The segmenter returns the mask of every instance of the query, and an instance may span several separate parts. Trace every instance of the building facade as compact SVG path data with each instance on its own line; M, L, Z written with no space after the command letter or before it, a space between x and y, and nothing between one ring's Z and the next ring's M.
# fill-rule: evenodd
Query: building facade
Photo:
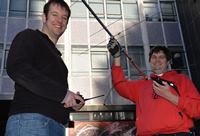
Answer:
M185 45L186 50L187 50L189 66L190 68L191 74L193 81L199 90L200 90L200 74L199 70L200 68L200 64L198 59L200 58L200 53L199 55L200 49L199 45L200 41L199 35L200 31L200 1L194 0L189 1L185 0L177 0L177 8L179 12L179 16L183 34Z
M177 0L177 8L179 12L179 16L182 29L183 36L184 38L185 46L187 53L188 57L188 61L191 73L192 79L195 84L200 91L200 71L199 73L200 65L199 60L198 60L200 57L199 51L200 53L200 45L199 47L200 40L199 36L200 30L200 1L196 0L190 0L192 1L184 0ZM196 120L195 123L195 124L198 134L200 134L200 120Z
M188 64L186 51L181 29L175 0L87 0L87 2L99 18L120 43L127 53L134 61L145 75L149 75L151 71L148 62L148 53L151 47L161 45L169 47L172 52L173 58L170 68L185 73L190 77L190 70ZM86 103L88 105L99 105L103 104L114 105L126 105L132 103L118 95L113 89L111 81L111 72L112 58L107 50L106 45L108 42L110 37L95 18L86 7L81 0L65 0L70 6L72 13L67 30L59 40L57 47L61 51L63 59L69 70L69 88L73 91L80 91L82 95L86 98L104 94L105 96L100 98L91 100ZM8 76L6 72L6 61L10 46L13 39L16 34L26 28L39 29L41 28L42 24L41 18L43 5L48 1L46 0L0 0L0 83L0 100L12 100L14 92L13 82ZM123 54L122 61L124 71L128 79L134 79L141 78L141 75Z

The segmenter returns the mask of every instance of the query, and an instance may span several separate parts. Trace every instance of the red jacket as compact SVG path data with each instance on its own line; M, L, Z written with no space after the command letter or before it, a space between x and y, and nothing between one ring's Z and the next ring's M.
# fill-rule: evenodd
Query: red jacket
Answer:
M112 66L112 75L113 85L118 93L122 96L130 100L136 104L136 119L137 135L148 136L155 134L164 134L180 132L188 132L189 128L193 128L193 123L192 118L200 118L200 95L198 91L195 87L191 80L184 75L183 74L179 74L175 71L171 71L167 72L160 77L166 80L172 81L177 87L180 94L179 98L178 107L167 100L159 96L156 100L153 96L154 95L152 86L153 82L152 80L127 80L124 75L123 70L121 66ZM176 95L178 95L176 91L171 86L170 91Z

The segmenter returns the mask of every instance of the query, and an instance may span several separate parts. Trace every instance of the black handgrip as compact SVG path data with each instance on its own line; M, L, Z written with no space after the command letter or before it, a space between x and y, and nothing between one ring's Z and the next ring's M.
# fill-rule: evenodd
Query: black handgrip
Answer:
M103 95L99 95L94 97L86 98L85 100L84 97L82 95L78 95L84 99L84 100L85 101L86 101L100 97L105 96ZM76 102L78 105L81 101L77 99L76 98Z
M78 105L81 101L77 99L75 99L75 100Z
M155 81L161 85L165 85L162 83L164 82L162 81L167 82L168 85L175 89L176 93L180 96L180 94L176 85L172 82L158 77L151 77L151 79Z
M151 79L155 81L161 85L165 85L163 83L164 80L158 77L151 77Z
M77 99L75 99L75 100L78 105L81 101ZM82 95L78 94L83 100L84 98L84 102L85 101L84 97Z

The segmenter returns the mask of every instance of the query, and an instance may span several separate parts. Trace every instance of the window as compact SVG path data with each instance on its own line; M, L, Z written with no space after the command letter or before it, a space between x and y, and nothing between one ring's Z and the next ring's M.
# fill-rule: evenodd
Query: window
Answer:
M143 48L138 46L138 47L136 46L132 47L134 46L129 46L128 48L128 52L129 56L133 59L134 62L141 71L146 72L148 71L143 71L146 69L145 62L144 53ZM136 79L141 78L142 75L141 74L129 61L130 65L130 78L132 79Z
M107 10L107 17L110 19L115 19L122 18L121 10L120 1L121 0L107 0L107 6L106 4L107 8L106 6Z
M7 45L5 49L2 47L4 46L3 43L0 43L0 68L2 68L4 68L0 70L3 71L3 75L7 75L6 70L6 66L7 58L10 47L10 45ZM3 64L3 67L2 66Z
M45 4L45 0L30 0L29 11L29 15L30 17L34 17L41 16L43 13L43 7Z
M124 0L123 3L124 8L123 6L123 8L124 18L130 20L139 21L139 16L137 2L133 0Z
M105 48L100 48L96 47L91 49L92 50L91 53L91 63L92 71L97 71L108 70L109 66L108 59L107 49Z
M89 65L90 67L89 60L88 47L85 45L72 45L72 73L83 73L81 74L88 73L89 71Z
M184 73L188 75L188 70L186 62L185 53L183 49L183 47L177 46L173 46L175 47L170 46L169 48L171 52L172 56L171 69L173 69L180 73Z
M3 43L0 43L0 67L1 69L3 55Z
M0 16L6 16L7 2L7 0L0 0Z
M161 5L161 9L163 21L177 21L177 17L174 3L173 1L163 1L159 4Z
M26 15L26 13L27 9L26 11L27 7L27 0L10 0L9 15L10 16L18 16L25 17Z
M74 18L86 18L87 16L87 9L84 5L81 0L71 0L71 7L70 5L71 13L71 17Z
M145 17L146 21L160 21L159 11L157 2L155 1L156 2L151 1L153 2L144 2L144 7Z
M3 75L7 75L6 68L7 59L10 47L10 45L7 45L5 49L5 50L4 54L5 52L4 57L4 61L3 64L4 62L3 67Z
M89 3L90 6L98 17L103 18L104 16L104 8L103 1L101 0L90 0ZM89 12L91 18L92 17L94 16L90 13Z

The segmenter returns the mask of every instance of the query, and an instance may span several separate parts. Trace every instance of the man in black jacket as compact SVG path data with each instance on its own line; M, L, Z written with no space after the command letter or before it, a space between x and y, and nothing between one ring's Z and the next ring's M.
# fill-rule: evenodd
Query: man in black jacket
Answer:
M56 47L56 44L59 38L64 32L67 26L70 15L70 10L67 4L62 0L51 0L44 5L43 25L42 30L35 30L27 29L17 34L12 43L9 53L7 63L7 73L15 81L15 93L12 105L10 110L9 117L6 128L6 136L40 136L38 135L47 136L65 136L65 129L64 125L69 121L69 112L72 110L79 110L85 103L83 99L78 93L76 94L69 90L67 81L68 71L66 66L61 58L61 54ZM81 102L76 103L76 99Z

